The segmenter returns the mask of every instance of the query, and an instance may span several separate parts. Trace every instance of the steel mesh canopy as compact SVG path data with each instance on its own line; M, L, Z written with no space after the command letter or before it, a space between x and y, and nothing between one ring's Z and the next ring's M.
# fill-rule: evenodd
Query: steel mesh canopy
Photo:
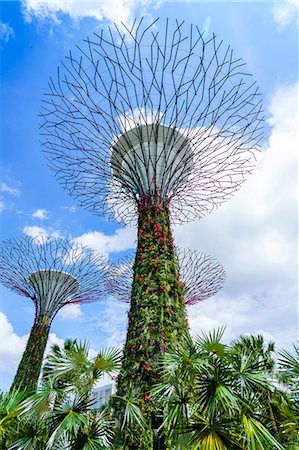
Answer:
M216 294L223 286L225 279L225 271L222 265L214 258L196 250L184 249L178 248L176 252L178 260L178 265L181 279L184 285L184 294L185 304L189 306L201 301L205 300ZM109 282L111 294L119 301L130 303L133 276L134 256L129 256L122 259L117 266L113 267Z
M124 25L108 28L88 38L62 61L55 78L50 79L49 88L43 101L41 128L42 141L47 158L59 181L85 208L97 214L115 218L129 223L135 220L139 200L142 195L161 196L170 203L173 220L184 221L203 216L229 198L241 185L254 166L254 154L262 137L263 119L261 98L257 88L241 59L235 56L231 48L215 37L204 40L199 28L179 21L162 23L155 21L149 25L142 20L128 28Z
M45 315L52 319L61 307L67 304L78 303L87 303L101 300L106 293L107 273L107 262L105 257L97 254L79 244L74 243L61 239L48 238L41 241L37 238L25 237L19 237L0 242L0 282L5 286L18 294L31 298L36 307L36 316Z

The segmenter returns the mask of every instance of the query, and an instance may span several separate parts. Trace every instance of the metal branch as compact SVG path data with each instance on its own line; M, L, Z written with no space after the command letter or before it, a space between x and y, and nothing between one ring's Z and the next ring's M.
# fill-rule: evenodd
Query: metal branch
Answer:
M125 25L107 29L86 40L62 62L55 79L51 79L41 113L41 134L46 156L59 181L84 207L92 212L129 223L135 221L138 203L143 195L163 197L170 205L173 220L181 222L204 216L229 198L242 184L255 165L255 151L259 149L262 137L263 115L260 94L240 59L235 57L231 48L216 39L215 34L205 42L198 27L190 27L182 22L160 24L157 20L150 25L141 20L128 29Z
M68 304L93 302L101 300L106 294L108 267L106 258L78 244L58 238L41 239L28 237L18 237L0 243L0 282L6 287L20 295L31 298L35 305L36 311L36 317L47 316L52 320L59 309Z

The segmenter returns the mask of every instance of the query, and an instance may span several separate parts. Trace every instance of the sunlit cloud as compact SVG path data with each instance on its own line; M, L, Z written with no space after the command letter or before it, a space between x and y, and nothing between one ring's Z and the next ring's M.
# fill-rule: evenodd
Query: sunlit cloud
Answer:
M291 0L287 0L282 2L275 2L272 10L273 18L277 26L278 31L282 31L284 29L289 25L297 21L298 22L299 5L298 1Z
M217 258L226 269L227 279L224 289L214 298L193 307L189 310L191 327L194 333L198 333L202 328L206 330L226 324L230 327L227 331L228 337L233 337L237 334L256 331L261 329L272 335L281 346L288 345L297 338L297 283L298 279L297 236L297 223L298 149L298 113L297 109L298 85L282 86L275 92L268 109L269 115L269 124L272 128L267 149L261 155L257 168L239 193L226 205L203 220L174 228L176 243L182 247L189 247L204 251Z
M68 304L70 305L66 305L62 308L60 310L58 313L57 317L59 317L64 320L75 320L80 319L83 315L83 313L81 309L79 304Z
M33 225L34 226L27 226L23 227L23 233L30 237L35 238L36 238L38 242L42 243L45 239L50 238L58 238L62 237L59 232L60 231L55 231L37 226Z
M51 0L50 0L23 0L22 2L25 20L29 22L34 18L40 21L50 20L57 24L61 23L61 15L64 14L69 16L72 20L77 21L86 18L92 18L101 21L105 20L119 24L122 22L129 23L133 20L136 14L136 10L139 5L135 0L108 0L104 2L100 0L88 1ZM143 11L143 15L150 12L153 8L157 8L161 2L156 0L143 0L140 5Z
M126 227L116 230L115 234L111 235L107 235L101 232L95 231L91 231L83 234L75 238L74 241L106 255L123 251L131 249L136 247L137 232L135 228Z
M48 218L48 211L45 209L38 209L33 212L32 217L40 220L44 220Z

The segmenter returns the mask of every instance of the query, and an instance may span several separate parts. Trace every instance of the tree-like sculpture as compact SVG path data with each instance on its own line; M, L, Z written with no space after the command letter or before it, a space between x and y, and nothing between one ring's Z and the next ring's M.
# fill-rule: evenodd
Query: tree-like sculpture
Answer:
M176 248L178 269L180 277L183 284L183 292L185 305L190 306L207 299L216 294L223 286L225 279L225 271L222 265L214 258L196 250ZM121 259L118 264L112 268L109 283L109 289L114 298L125 303L130 303L132 285L134 273L134 256L128 256Z
M254 152L259 148L263 120L261 98L255 83L251 81L242 61L213 36L205 41L198 27L168 21L162 26L156 21L149 25L140 20L129 28L125 26L109 28L84 41L82 47L69 54L59 67L56 79L51 79L42 110L41 134L47 158L59 181L85 208L97 214L118 219L129 223L138 219L138 246L135 260L128 330L118 388L119 395L127 395L132 388L135 392L149 426L146 432L125 429L115 447L135 449L165 448L167 436L156 439L156 432L162 422L161 413L150 400L149 390L159 379L158 359L160 354L171 349L176 341L187 331L183 285L179 276L170 223L170 210L172 220L184 221L202 217L231 196L241 185L254 166Z
M101 300L106 293L107 277L108 272L106 258L95 253L78 244L60 239L42 239L27 237L20 237L0 242L0 282L5 286L20 295L31 298L35 306L35 320L22 358L12 385L11 390L15 388L31 393L35 391L48 338L51 322L59 310L65 305L85 303Z

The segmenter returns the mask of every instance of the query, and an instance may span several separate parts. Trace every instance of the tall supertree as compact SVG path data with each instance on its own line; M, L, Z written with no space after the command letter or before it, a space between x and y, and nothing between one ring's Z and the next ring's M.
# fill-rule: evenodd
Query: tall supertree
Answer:
M214 36L205 40L198 28L180 21L148 24L143 19L130 26L115 26L96 33L62 61L55 78L50 79L49 88L43 103L41 129L43 143L49 163L62 185L87 209L95 213L129 223L138 221L138 245L135 259L128 327L128 336L143 334L137 346L126 339L123 364L118 384L118 395L123 396L134 390L149 428L144 432L124 429L115 448L132 449L166 448L167 437L155 438L163 420L162 413L150 400L149 390L159 379L158 361L162 351L170 351L175 343L187 330L183 284L180 280L169 219L180 222L202 217L231 196L242 184L246 177L254 168L255 154L262 136L263 118L260 93L240 58L235 57L232 50ZM140 325L136 330L134 323L137 317Z
M108 272L106 258L78 244L58 238L56 239L51 238L43 239L27 237L19 237L0 242L0 282L5 286L20 295L31 298L35 306L35 320L24 352L12 385L11 390L16 389L27 391L28 394L35 391L40 373L44 353L48 339L51 322L59 310L65 305L87 303L101 300L106 293L107 277Z

